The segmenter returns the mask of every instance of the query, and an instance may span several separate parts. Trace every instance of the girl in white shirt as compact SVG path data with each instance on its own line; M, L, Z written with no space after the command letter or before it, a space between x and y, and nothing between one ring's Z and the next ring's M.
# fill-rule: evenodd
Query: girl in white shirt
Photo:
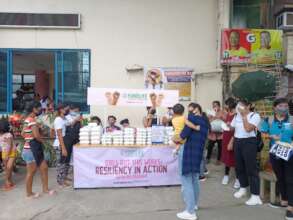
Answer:
M259 172L257 164L257 153L258 151L256 134L257 136L257 129L261 120L259 114L251 111L251 104L245 100L242 100L238 102L236 109L237 114L234 118L231 123L231 127L235 128L234 137L234 148L236 163L236 172L239 179L241 188L234 195L235 198L241 198L246 196L247 192L246 188L250 186L251 197L245 204L251 206L257 205L261 205L262 202L259 196L260 192L260 187Z

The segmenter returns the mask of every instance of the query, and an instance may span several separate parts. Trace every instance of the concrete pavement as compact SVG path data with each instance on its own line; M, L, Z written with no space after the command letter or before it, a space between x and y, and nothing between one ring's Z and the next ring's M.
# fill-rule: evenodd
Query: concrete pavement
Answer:
M58 190L58 195L51 197L45 195L38 199L34 200L25 198L24 183L24 171L22 168L19 173L14 175L17 185L16 189L10 192L0 192L0 220L81 220L85 219L92 220L170 220L176 220L176 213L183 210L183 204L179 187L130 188L126 189L98 189L78 190L68 189ZM200 202L200 209L198 212L199 219L206 220L275 220L284 219L284 215L285 211L280 209L273 209L266 205L258 207L248 207L244 205L245 200L235 200L232 195L234 191L231 184L230 186L221 186L222 168L213 166L210 167L211 173L207 181L201 184L202 188ZM50 185L56 188L55 177L55 169L50 169ZM34 190L40 193L40 179L38 175L35 179ZM1 173L0 178L0 184L3 185L3 176Z

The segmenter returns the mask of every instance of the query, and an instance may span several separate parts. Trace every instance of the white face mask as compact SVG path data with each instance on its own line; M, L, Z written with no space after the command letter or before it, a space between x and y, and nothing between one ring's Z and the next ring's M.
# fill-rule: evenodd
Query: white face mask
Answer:
M77 112L71 111L70 113L71 117L73 117L75 120L79 115L79 113Z
M236 107L236 113L240 115L241 114L239 110L239 109L244 110L244 106L242 106L239 102Z

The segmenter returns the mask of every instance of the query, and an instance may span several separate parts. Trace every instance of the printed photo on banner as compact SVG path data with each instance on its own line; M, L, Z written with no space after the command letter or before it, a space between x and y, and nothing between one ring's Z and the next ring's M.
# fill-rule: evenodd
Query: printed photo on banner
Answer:
M88 105L99 106L141 106L164 107L170 107L176 104L179 100L179 92L176 90L159 90L137 89L129 89L107 88L94 88L90 87L92 88L88 88Z
M165 82L164 74L160 68L153 68L149 69L147 68L145 72L145 79L144 81L146 90L147 89L164 89L164 80Z
M178 90L179 92L180 101L190 101L191 99L191 83L193 70L192 68L180 67L159 67L157 68L144 68L146 69L145 74L145 81L144 79L145 87L146 89L150 89L159 90L163 89L172 90Z
M282 30L252 29L225 29L222 33L222 54L221 59L222 63L242 63L265 64L269 64L282 63L282 51L283 53L282 44Z

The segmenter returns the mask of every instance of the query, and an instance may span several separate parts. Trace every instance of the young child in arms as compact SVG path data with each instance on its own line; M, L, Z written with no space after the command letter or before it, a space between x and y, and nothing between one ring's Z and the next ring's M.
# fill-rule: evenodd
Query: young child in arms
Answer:
M180 135L185 125L186 125L191 128L198 131L200 130L200 126L198 125L196 125L187 120L184 115L184 106L180 104L176 104L173 108L174 116L173 114L172 124L174 128L174 134L173 141L176 145L176 147L174 153L177 154L180 148L185 141L180 138Z

